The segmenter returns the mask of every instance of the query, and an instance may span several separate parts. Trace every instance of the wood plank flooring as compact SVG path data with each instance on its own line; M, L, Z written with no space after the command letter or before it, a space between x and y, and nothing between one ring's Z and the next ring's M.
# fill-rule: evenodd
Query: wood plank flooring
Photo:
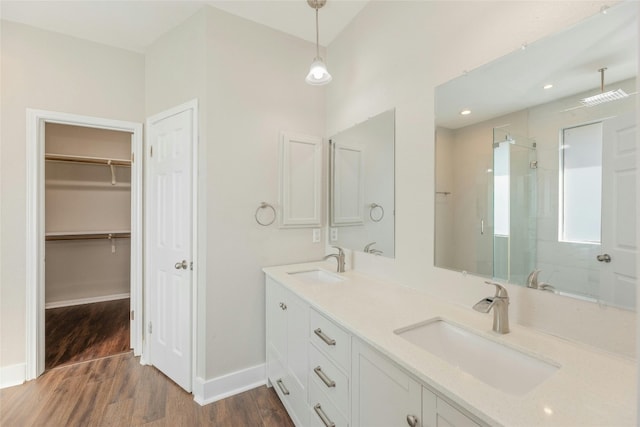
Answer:
M57 366L100 358L129 351L130 347L130 322L129 318L130 306L130 299L110 301L50 309L45 310L45 369L50 369Z
M4 427L23 426L176 426L210 426L293 427L293 423L273 390L263 386L202 407L194 402L191 394L187 393L154 368L140 365L138 360L131 352L93 361L64 366L50 370L37 379L21 385L0 390L0 425Z

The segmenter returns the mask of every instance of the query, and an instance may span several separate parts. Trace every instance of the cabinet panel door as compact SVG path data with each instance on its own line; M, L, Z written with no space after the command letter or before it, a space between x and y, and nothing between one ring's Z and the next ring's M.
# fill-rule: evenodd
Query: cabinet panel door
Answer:
M287 358L289 373L302 390L306 390L307 386L308 364L308 306L294 295L287 291L285 300L287 316Z
M266 325L267 347L266 351L267 361L267 375L273 384L285 374L284 368L287 364L286 356L287 352L287 315L284 289L276 282L267 277L266 286Z
M421 398L422 386L391 362L360 341L354 339L352 376L353 380L353 399L352 418L354 426L371 427L384 427L405 426L409 425L406 417L413 417L418 420L416 425L420 426L421 410Z

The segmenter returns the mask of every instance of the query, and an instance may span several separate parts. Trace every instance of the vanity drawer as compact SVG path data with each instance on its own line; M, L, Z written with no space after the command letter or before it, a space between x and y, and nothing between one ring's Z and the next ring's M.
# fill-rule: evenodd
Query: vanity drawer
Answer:
M315 344L317 348L323 352L339 366L348 373L350 372L350 351L351 345L350 334L345 331L330 320L312 309L310 312L310 332L309 330L310 341Z
M347 419L326 395L315 381L311 381L309 385L309 425L316 427L328 427L332 426L339 427L347 427L349 424Z
M349 391L350 387L347 375L332 362L327 356L322 353L311 343L309 351L309 372L310 382L314 382L324 393L338 408L344 414L349 414Z

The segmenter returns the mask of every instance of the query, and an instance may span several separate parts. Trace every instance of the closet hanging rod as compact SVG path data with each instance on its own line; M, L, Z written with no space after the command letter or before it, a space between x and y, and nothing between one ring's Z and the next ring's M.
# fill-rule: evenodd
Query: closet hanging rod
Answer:
M94 240L107 239L126 238L130 238L131 234L129 233L87 233L85 234L67 234L51 235L45 236L45 241L55 241L78 240Z
M131 161L124 159L113 159L93 157L89 157L69 155L49 153L45 153L45 160L51 161L68 162L90 164L107 165L120 166L131 167Z

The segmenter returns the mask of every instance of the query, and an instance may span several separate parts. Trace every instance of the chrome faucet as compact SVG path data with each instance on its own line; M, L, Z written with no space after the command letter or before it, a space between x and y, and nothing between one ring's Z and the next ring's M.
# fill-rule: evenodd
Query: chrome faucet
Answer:
M332 246L332 247L337 249L339 253L335 254L331 254L327 255L322 259L327 259L333 257L335 257L337 261L337 273L341 273L345 272L345 254L342 248L336 246Z
M538 276L541 271L541 270L534 269L529 275L526 282L527 287L531 288L538 289L539 286L538 281Z
M496 286L496 291L494 296L485 298L480 301L473 306L474 310L484 313L488 313L492 308L494 313L493 322L493 331L502 334L510 333L509 332L508 311L509 297L506 289L498 283L487 281L486 284Z
M376 242L371 242L364 247L364 252L376 255L380 255L384 252L382 251L377 249L373 249L372 246L376 244Z

